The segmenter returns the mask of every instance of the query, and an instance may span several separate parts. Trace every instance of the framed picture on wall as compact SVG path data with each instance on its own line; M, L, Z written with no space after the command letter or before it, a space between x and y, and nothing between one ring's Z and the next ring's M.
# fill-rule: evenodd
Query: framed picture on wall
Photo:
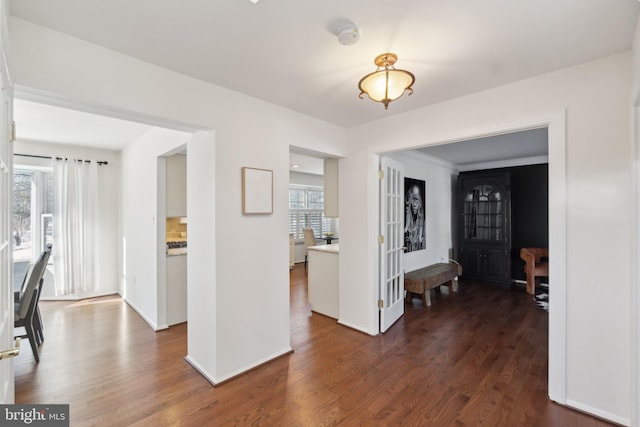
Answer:
M426 249L425 210L425 181L405 177L404 183L405 199L405 211L404 240L405 252L411 252Z
M242 213L247 215L256 214L273 214L273 170L246 167L242 167Z

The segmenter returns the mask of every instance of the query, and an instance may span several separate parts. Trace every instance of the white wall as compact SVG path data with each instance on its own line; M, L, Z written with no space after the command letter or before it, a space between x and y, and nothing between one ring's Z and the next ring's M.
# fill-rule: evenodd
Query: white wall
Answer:
M634 36L632 48L632 54L633 70L632 77L633 79L632 84L632 88L631 92L634 105L638 103L638 96L640 96L640 14L637 20Z
M378 279L376 265L378 244L376 239L379 204L377 199L378 191L378 179L379 157L359 143L358 147L352 146L348 155L340 161L339 168L340 183L339 189L340 220L341 224L339 265L345 267L340 269L339 280L339 316L338 323L375 336L378 332L379 316L377 307L378 295ZM346 283L351 280L355 283Z
M33 92L52 94L59 99L126 114L132 112L143 119L188 124L195 129L215 129L188 145L188 174L189 250L188 274L189 348L188 360L213 382L219 382L290 350L289 328L288 211L289 145L337 156L345 154L345 129L259 100L179 74L17 19L12 19L11 32L16 84ZM147 322L157 318L157 302L148 292L155 280L153 258L149 248L153 248L152 213L146 206L152 206L154 166L147 163L133 165L132 158L150 158L155 154L136 144L123 157L123 183L143 181L136 193L123 194L123 202L140 203L131 199L136 195L146 203L139 213L123 207L124 238L136 227L145 234L138 239L127 238L126 275L128 285L135 274L136 284L126 292L140 311L148 314ZM274 213L270 215L241 215L241 169L244 165L274 170ZM131 251L140 252L142 244L146 253L138 253L132 266ZM255 244L257 234L266 245Z
M218 300L216 281L218 267L217 261L216 196L217 179L215 167L210 166L216 162L215 132L198 131L194 134L192 139L188 144L187 173L187 202L189 237L188 247L189 255L187 267L188 285L187 299L189 328L188 339L188 354L185 358L204 375L212 381L216 381L218 353L219 353L217 327L220 323L224 325L225 320L217 315Z
M633 80L631 96L633 124L632 131L634 143L631 157L634 187L630 200L634 200L633 231L634 242L631 250L632 258L637 260L640 253L640 172L639 168L640 160L640 24L640 15L639 15L634 36L632 53L633 61ZM640 425L640 316L639 312L640 308L640 267L637 263L633 263L634 267L632 273L633 283L631 295L632 327L632 343L633 347L632 356L632 412L631 417L632 425Z
M509 129L514 130L544 122L563 123L566 114L566 198L550 200L551 205L566 206L566 236L556 236L560 241L566 237L567 266L552 265L552 272L566 270L566 282L556 274L557 291L566 291L566 322L566 375L566 403L583 410L623 423L628 423L630 414L630 279L631 261L628 249L631 243L630 225L629 96L631 85L631 55L625 53L442 103L350 129L349 142L350 152L340 171L342 180L341 191L342 224L340 264L354 267L340 269L341 311L350 312L349 322L371 332L376 330L374 306L346 296L370 294L375 282L375 251L368 248L374 247L375 221L363 226L362 219L376 201L374 171L377 153L463 139ZM557 342L553 339L550 362L556 364L565 362L553 358ZM557 183L555 173L550 173L550 192ZM550 141L564 140L564 136L557 137L555 131L550 133ZM342 242L361 242L356 249ZM551 316L552 335L558 319ZM554 161L550 155L550 172Z
M425 215L426 249L403 254L403 268L405 272L412 271L438 262L448 262L449 256L449 249L453 247L452 230L452 221L453 185L458 173L455 166L438 159L434 159L420 153L408 151L389 154L389 157L403 164L405 177L421 180L425 181Z
M310 186L323 187L323 175L318 175L298 172L290 171L289 174L289 180L290 184Z
M14 143L14 153L67 158L78 158L90 160L101 160L108 161L108 165L100 166L98 177L99 181L98 208L100 213L99 248L100 254L97 267L100 272L97 278L96 290L91 292L65 296L64 299L73 299L86 298L117 293L119 292L119 272L118 241L120 202L120 157L119 152L71 145L19 140ZM42 299L60 299L55 297L53 267L46 269ZM23 166L52 167L52 160L15 156L14 164Z

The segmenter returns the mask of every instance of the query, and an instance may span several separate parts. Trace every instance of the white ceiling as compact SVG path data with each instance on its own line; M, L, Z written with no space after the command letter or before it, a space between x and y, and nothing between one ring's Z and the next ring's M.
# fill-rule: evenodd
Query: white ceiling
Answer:
M534 2L507 0L397 0L393 1L371 0L365 5L355 0L328 0L321 2L303 2L292 0L263 0L255 5L246 0L192 0L188 7L171 0L140 0L133 2L121 0L11 0L12 15L142 59L343 126L351 126L495 86L630 49L640 5L637 0L541 0ZM16 99L15 110L19 139L57 142L119 150L151 129L147 125ZM546 130L531 133L515 134L426 148L419 150L458 165L535 156L546 154ZM386 112L381 104L358 99L357 81L365 74L374 70L373 57L388 50L399 55L398 68L407 68L417 76L413 94L394 101ZM361 32L360 42L352 46L340 46L334 33L347 21L358 24ZM297 171L322 175L322 161L315 157L291 153L291 164L299 164Z
M14 99L14 118L17 124L16 136L20 140L27 140L87 146L97 148L113 150L120 150L152 129L151 126L103 116L19 99Z
M307 155L299 153L294 152L290 152L290 171L318 175L323 175L324 171L324 162L322 158L318 157L314 157Z
M535 159L531 161L537 163L548 154L548 128L539 128L524 131L468 140L421 148L414 151L444 160L464 169L469 166L475 166L489 163L528 159ZM323 159L302 153L292 152L290 156L290 170L296 172L323 175ZM518 162L513 164L522 164Z
M461 167L473 164L546 156L548 152L548 128L541 128L524 131L482 138L422 148L415 151L445 160Z
M290 0L263 0L256 4L246 0L192 0L185 2L170 0L11 0L11 11L15 16L182 73L204 80L346 127L363 123L456 97L591 60L630 49L640 5L637 0L393 0L334 0L312 1ZM392 103L386 112L381 104L358 99L357 83L362 76L374 70L373 57L388 51L398 54L397 68L408 69L416 75L415 92ZM361 28L360 42L352 46L339 45L335 32L348 19Z

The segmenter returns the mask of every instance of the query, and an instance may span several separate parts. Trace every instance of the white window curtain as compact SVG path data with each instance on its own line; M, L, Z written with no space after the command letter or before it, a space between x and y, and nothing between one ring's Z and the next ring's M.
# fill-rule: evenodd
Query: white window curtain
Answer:
M54 208L53 247L55 280L55 296L71 295L86 293L96 290L97 286L97 271L98 249L97 233L98 227L98 166L96 162L88 162L70 159L66 160L54 161Z

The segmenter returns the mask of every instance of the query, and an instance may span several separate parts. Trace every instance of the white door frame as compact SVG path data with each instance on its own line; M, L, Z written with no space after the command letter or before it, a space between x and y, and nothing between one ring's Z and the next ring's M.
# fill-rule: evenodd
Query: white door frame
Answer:
M640 313L637 312L640 308L640 267L636 261L640 255L640 171L639 167L640 161L640 88L636 88L632 106L631 135L631 188L631 227L632 231L631 260L631 286L630 290L631 308L631 379L630 426L640 426Z
M550 399L562 405L566 405L566 252L567 207L566 202L566 109L554 114L535 118L516 123L506 123L486 129L461 130L446 141L424 141L423 145L394 151L405 151L426 146L443 144L496 135L510 133L537 128L548 128L548 150L549 182L553 184L549 185L549 250L553 255L550 259L550 299L549 322L549 352L548 391ZM370 215L374 224L379 222L377 211ZM377 265L375 269L377 277L376 286L380 279L380 269ZM372 153L373 157L382 156L390 152ZM376 205L380 204L378 193Z
M12 120L12 106L13 102L11 85L7 78L5 63L2 58L0 81L2 88L0 100L0 169L2 188L0 188L0 272L0 310L1 316L0 323L2 327L0 331L0 351L8 351L14 348L14 321L13 296L12 215L13 149L9 137L9 130ZM0 404L12 404L15 400L14 363L12 358L8 357L0 361Z
M2 1L0 5L0 66L0 81L2 96L0 100L0 173L4 176L0 180L2 184L0 191L0 322L0 351L10 350L14 349L13 273L12 234L12 213L13 151L12 142L8 141L13 132L9 132L13 118L13 84L10 77L6 55L6 51L9 44L7 26L8 2ZM14 362L12 358L6 358L0 361L0 404L11 404L15 402Z

